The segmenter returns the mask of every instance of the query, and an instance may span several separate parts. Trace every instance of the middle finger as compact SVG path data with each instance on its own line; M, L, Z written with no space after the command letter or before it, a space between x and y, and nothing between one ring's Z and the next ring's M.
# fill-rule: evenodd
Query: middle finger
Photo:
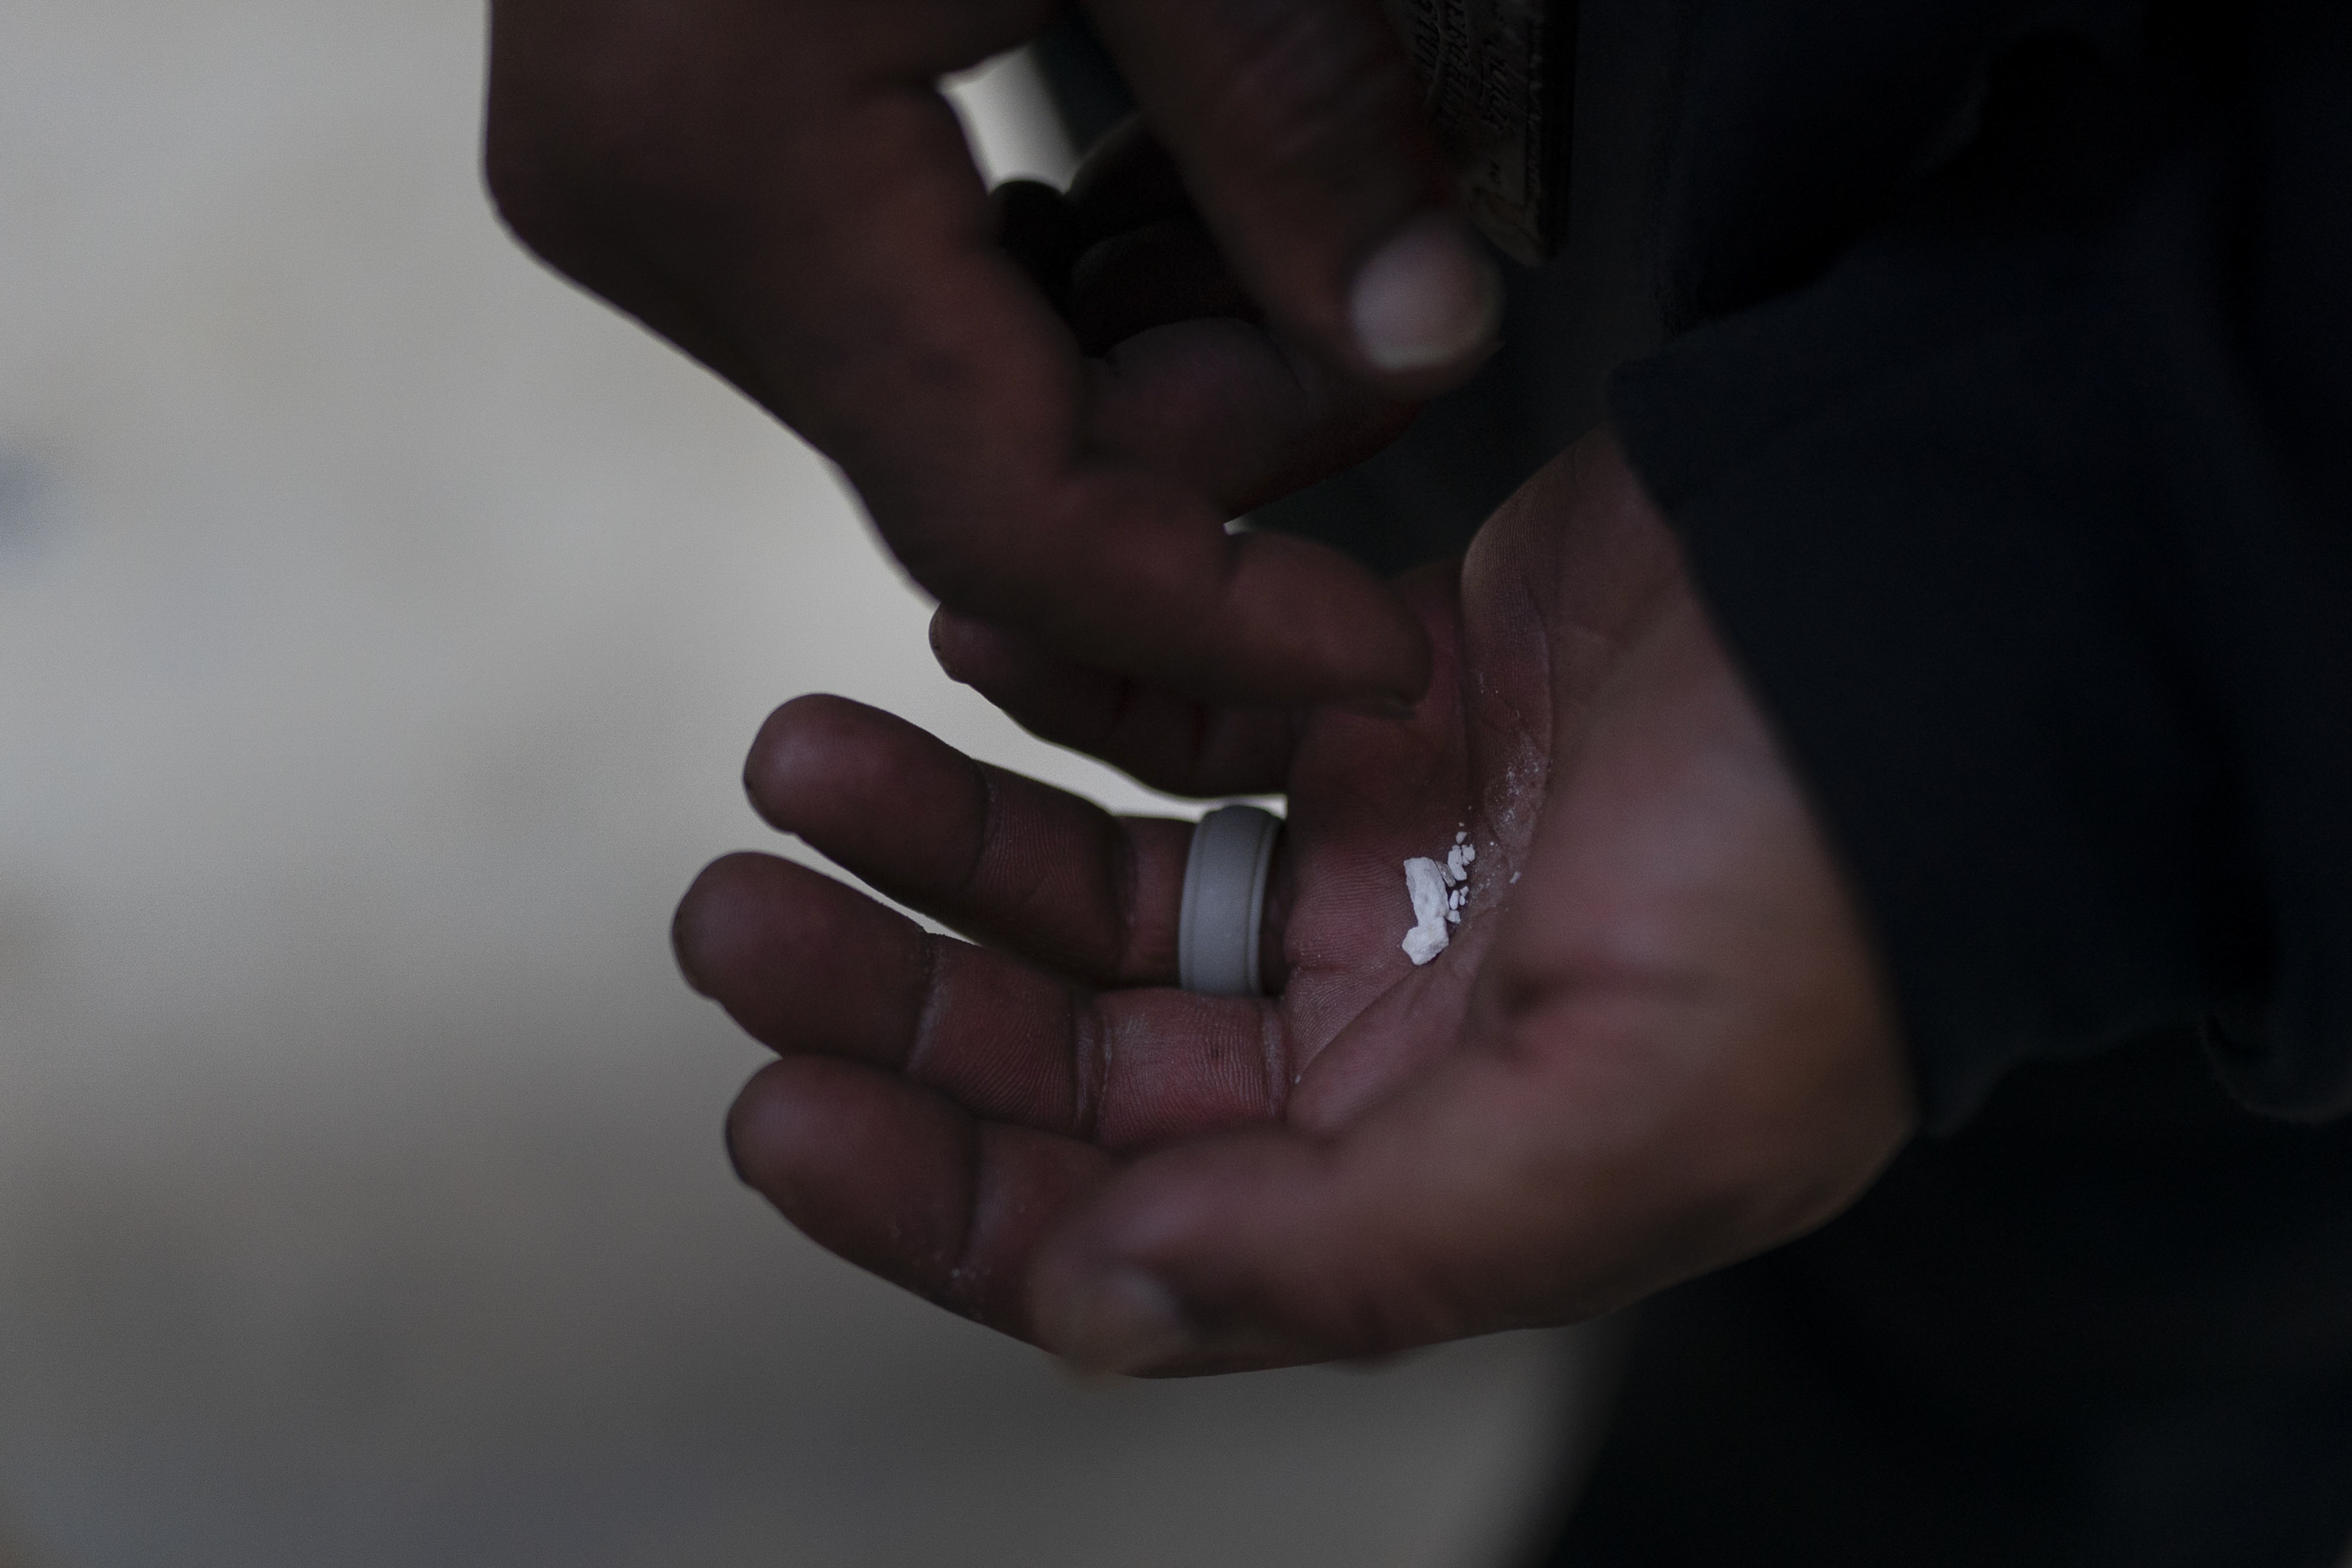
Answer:
M1269 1004L1155 988L1093 992L1001 953L927 931L908 918L814 870L770 856L730 855L705 869L680 906L673 934L681 967L695 988L720 1003L748 1032L782 1053L845 1057L906 1076L983 1118L1085 1139L1116 1152L1277 1117L1290 1084L1285 1036Z
M785 703L764 724L746 763L745 783L755 809L772 826L795 835L886 895L968 934L1092 984L1120 986L1175 984L1179 906L1192 826L1179 820L1117 817L1078 796L971 759L896 716L845 699L819 694Z

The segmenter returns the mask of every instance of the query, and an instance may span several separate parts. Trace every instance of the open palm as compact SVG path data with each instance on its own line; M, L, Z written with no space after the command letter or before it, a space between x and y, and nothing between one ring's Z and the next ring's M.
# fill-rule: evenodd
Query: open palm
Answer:
M1076 797L968 760L899 720L837 699L804 699L778 710L755 745L746 776L760 811L885 892L977 939L941 938L821 874L766 856L732 856L707 869L679 910L677 944L688 976L782 1056L738 1100L729 1142L743 1176L824 1246L949 1308L1107 1370L1181 1372L1381 1352L1480 1331L1581 1318L1801 1233L1854 1198L1910 1130L1913 1097L1862 926L1794 783L1687 586L1671 538L1605 435L1570 450L1496 513L1463 563L1417 573L1402 584L1439 653L1435 681L1412 714L1218 709L1058 663L989 629L943 618L935 636L944 663L1033 729L1180 794L1284 794L1288 816L1268 903L1265 1001L1203 998L1171 989L1187 823L1112 817ZM1461 832L1477 850L1453 946L1421 968L1406 958L1403 859L1444 856Z

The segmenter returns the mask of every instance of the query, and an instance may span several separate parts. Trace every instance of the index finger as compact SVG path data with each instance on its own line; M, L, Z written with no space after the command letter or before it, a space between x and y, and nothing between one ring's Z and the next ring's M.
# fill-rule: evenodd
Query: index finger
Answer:
M1420 629L1377 578L1338 553L1286 539L1228 536L1223 510L1192 477L1106 453L1089 443L1085 366L1068 330L997 241L996 218L937 78L1037 30L1042 6L709 5L691 10L639 0L589 5L501 0L493 34L491 171L503 210L541 252L724 370L841 466L908 571L943 601L983 618L1025 627L1077 658L1207 692L1285 701L1419 691L1429 668Z

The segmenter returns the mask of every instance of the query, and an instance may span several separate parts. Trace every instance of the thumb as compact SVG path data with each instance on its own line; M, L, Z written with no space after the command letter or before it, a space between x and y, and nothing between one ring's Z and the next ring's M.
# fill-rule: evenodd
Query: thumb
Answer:
M1406 395L1427 395L1465 377L1492 347L1502 305L1499 278L1486 252L1454 210L1454 178L1422 110L1420 86L1402 42L1374 0L1201 0L1175 6L1160 0L1091 0L1087 9L1244 287L1278 326L1332 362Z
M1900 1139L1874 1107L1881 1064L1801 1051L1726 1052L1688 1030L1660 1033L1656 1007L1596 997L1546 1008L1509 1042L1469 1050L1336 1135L1264 1130L1180 1145L1139 1160L1046 1242L1030 1272L1030 1321L1045 1345L1093 1373L1190 1373L1383 1354L1482 1332L1586 1320L1799 1235L1843 1210L1869 1184Z
M1451 1063L1433 1080L1334 1137L1291 1130L1255 1131L1178 1146L1139 1160L1046 1244L1031 1274L1031 1321L1045 1345L1091 1373L1184 1373L1382 1354L1502 1328L1588 1318L1618 1304L1597 1197L1629 1191L1608 1149L1576 1145L1535 1112L1525 1065L1485 1057Z

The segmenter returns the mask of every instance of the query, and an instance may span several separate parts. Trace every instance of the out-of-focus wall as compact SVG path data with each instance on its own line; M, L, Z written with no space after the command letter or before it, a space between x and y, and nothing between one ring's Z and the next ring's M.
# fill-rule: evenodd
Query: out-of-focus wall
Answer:
M878 553L820 461L713 380L531 265L496 229L474 171L482 30L476 0L17 0L0 11L0 1513L32 1568L433 1565L1473 1564L1492 1560L1543 1481L1572 1344L1527 1335L1460 1347L1380 1373L1317 1371L1167 1387L1074 1388L1042 1358L902 1297L820 1254L730 1182L717 1140L721 1110L761 1054L676 982L664 944L668 908L699 863L734 846L769 844L735 784L741 748L775 701L825 688L894 708L971 750L1139 807L1137 788L1027 741L929 667L920 604Z

